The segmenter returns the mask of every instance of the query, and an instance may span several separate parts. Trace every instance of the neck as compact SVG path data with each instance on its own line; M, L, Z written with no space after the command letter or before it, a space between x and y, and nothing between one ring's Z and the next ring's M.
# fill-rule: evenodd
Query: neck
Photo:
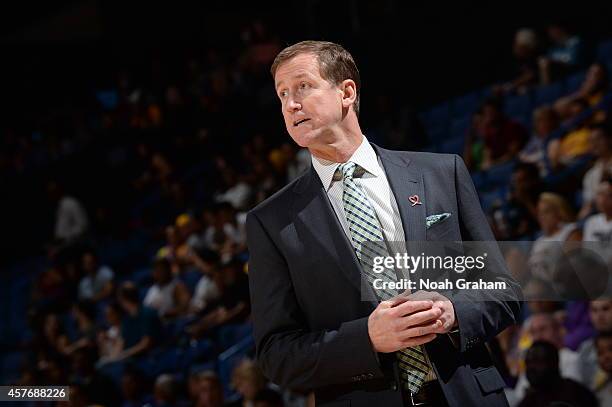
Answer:
M358 124L356 123L348 129L340 127L330 129L327 136L322 137L323 143L309 147L310 154L318 158L339 163L344 163L350 158L361 144L363 140L363 136Z

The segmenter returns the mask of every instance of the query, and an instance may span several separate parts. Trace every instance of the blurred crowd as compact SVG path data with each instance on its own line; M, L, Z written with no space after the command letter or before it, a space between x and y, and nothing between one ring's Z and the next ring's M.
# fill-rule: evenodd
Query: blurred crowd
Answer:
M513 242L503 247L509 269L523 287L526 298L523 323L503 331L491 346L496 363L506 380L506 392L511 406L546 406L555 401L574 406L612 405L612 293L609 279L612 262L612 113L610 81L612 55L602 54L590 58L584 41L561 24L550 24L541 37L536 30L525 28L516 31L513 48L517 69L517 78L493 87L483 102L473 114L466 135L464 157L479 191L488 190L480 197L497 240ZM511 104L532 99L530 117L526 118ZM560 88L564 90L544 103L537 98L547 90ZM569 77L574 81L573 86L565 86ZM579 248L595 255L587 257Z
M23 135L20 129L9 131L0 143L0 171L14 178L38 171L47 174L39 184L52 226L44 246L45 254L26 291L10 295L25 298L22 318L25 322L10 350L22 356L10 382L21 385L70 385L71 406L224 406L267 407L313 405L312 395L295 393L269 383L254 362L249 314L248 257L244 224L247 211L310 167L310 153L295 146L285 134L267 69L282 45L259 21L245 25L236 50L206 49L203 53L170 63L154 57L149 71L141 77L128 70L115 72L110 85L96 90L90 99ZM491 88L477 110L471 113L463 156L479 189L487 187L494 200L482 201L497 239L527 242L505 252L510 270L528 292L523 323L504 330L490 346L493 357L508 386L507 393L512 406L544 406L554 399L576 406L612 405L612 297L581 297L566 301L546 299L551 265L562 253L565 242L589 241L608 249L612 241L612 111L607 101L610 94L608 64L590 57L582 38L558 23L547 27L545 40L533 29L519 29L513 45L518 76ZM507 112L504 102L583 71L578 87L530 111L533 120L518 121ZM401 124L379 141L384 147L399 148L411 145L410 137L426 140L422 134L401 134ZM491 191L487 183L500 168L510 168L509 181ZM77 180L83 167L92 176L84 186ZM383 121L372 133L377 134L389 129ZM237 123L233 111L240 109L243 122ZM538 278L525 279L526 270Z

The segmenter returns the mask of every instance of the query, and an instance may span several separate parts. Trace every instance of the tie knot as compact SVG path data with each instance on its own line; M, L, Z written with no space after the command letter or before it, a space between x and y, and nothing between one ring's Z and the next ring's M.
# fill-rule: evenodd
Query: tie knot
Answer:
M338 166L338 167L334 175L333 180L349 179L361 177L365 173L365 169L353 162L349 161Z
M343 178L352 178L354 173L357 166L356 163L352 162L348 162L344 163L339 166L338 169L342 175Z

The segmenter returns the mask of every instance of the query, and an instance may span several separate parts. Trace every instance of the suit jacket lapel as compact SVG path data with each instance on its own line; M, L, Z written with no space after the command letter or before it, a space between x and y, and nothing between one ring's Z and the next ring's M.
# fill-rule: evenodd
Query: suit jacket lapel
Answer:
M352 245L342 228L319 177L311 165L309 173L297 183L294 190L298 195L294 203L293 211L295 224L302 224L310 233L310 238L314 237L321 242L319 246L326 250L329 256L335 260L335 266L340 269L353 286L361 293L364 288L370 290L369 285L363 286L361 266L357 258ZM372 305L376 306L377 302L372 290L366 296Z
M424 188L423 175L414 165L410 166L410 160L394 152L373 145L381 159L389 184L397 202L406 241L426 241L426 200ZM413 206L409 200L409 197L417 195L421 203Z
M424 188L423 175L417 167L411 164L410 159L395 152L383 149L373 145L380 157L391 189L395 197L399 210L406 241L406 247L399 246L396 250L405 251L410 255L419 255L425 248L423 243L426 239L426 200ZM414 281L419 281L422 277L422 269L410 274L404 271L398 271L401 278L408 278ZM408 198L417 195L421 204L412 205Z

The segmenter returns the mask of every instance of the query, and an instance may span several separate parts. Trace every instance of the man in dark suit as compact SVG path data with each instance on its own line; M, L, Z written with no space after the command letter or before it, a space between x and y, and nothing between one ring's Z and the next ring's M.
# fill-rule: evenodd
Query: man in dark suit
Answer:
M378 293L375 301L362 294L368 262L363 242L418 241L494 241L463 160L454 155L389 151L370 144L358 126L360 77L351 55L337 44L307 40L284 49L276 58L271 69L287 130L297 145L308 148L312 156L312 168L251 211L248 216L249 274L257 358L266 376L284 388L314 390L317 405L336 406L472 406L506 406L502 381L484 345L486 341L517 320L520 310L520 290L509 275L497 248L489 254L488 277L507 283L507 290L495 291L414 292L391 296Z

